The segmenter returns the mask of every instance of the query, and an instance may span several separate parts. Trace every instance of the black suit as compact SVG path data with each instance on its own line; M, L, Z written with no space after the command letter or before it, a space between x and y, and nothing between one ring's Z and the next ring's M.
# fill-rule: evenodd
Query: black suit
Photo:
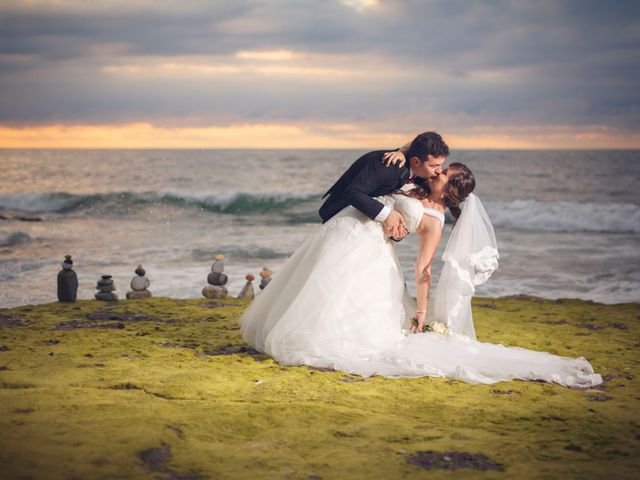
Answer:
M328 191L324 194L322 198L329 196L319 210L323 224L348 205L352 205L371 219L374 220L383 208L383 204L371 197L386 195L396 190L406 183L410 175L408 161L402 168L395 165L387 167L382 162L382 157L388 150L370 152L357 159Z

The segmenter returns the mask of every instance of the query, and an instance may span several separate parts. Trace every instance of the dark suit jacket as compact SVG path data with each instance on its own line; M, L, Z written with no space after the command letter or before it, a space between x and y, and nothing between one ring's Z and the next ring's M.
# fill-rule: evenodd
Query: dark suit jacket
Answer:
M409 179L410 171L408 161L402 168L395 165L387 167L382 163L382 155L390 150L372 151L358 158L328 191L324 194L322 198L328 197L319 210L323 224L348 205L352 205L373 221L383 208L383 204L371 197L386 195L401 187Z

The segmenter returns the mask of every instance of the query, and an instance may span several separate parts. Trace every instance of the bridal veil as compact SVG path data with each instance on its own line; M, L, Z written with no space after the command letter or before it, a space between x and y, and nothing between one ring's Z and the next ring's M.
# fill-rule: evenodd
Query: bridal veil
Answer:
M485 283L497 268L499 255L493 227L480 199L472 192L462 204L461 214L454 226L442 257L444 264L434 297L430 306L430 318L447 326L450 334L465 336L475 340L476 336L472 317L471 300L477 286Z

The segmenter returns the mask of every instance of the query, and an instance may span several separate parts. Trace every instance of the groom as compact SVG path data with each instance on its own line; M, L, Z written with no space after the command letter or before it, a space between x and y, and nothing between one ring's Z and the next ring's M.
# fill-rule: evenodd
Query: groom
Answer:
M402 239L407 233L403 218L399 212L391 209L373 198L391 193L404 185L412 175L427 179L437 176L442 172L442 167L449 152L449 148L440 135L434 132L426 132L419 135L411 142L408 151L404 152L408 162L401 166L393 165L386 167L381 159L387 150L369 152L357 159L328 191L321 198L328 197L318 212L324 223L350 204L371 219L383 223L384 234L395 239Z

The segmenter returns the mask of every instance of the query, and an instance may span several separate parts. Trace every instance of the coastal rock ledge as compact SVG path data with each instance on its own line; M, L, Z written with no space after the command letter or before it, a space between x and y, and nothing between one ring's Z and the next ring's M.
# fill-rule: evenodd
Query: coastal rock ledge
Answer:
M636 359L640 343L640 303L606 305L576 300L551 300L520 296L500 298L481 298L474 300L474 316L479 340L545 351L571 357L584 356L606 380L600 387L588 390L568 389L555 384L517 381L478 386L440 378L390 379L377 376L366 378L325 369L282 366L242 342L237 320L250 302L235 298L182 300L159 297L137 302L108 303L91 300L0 309L0 460L3 478L178 478L185 479L240 478L343 479L376 478L633 478L640 469L640 362Z

